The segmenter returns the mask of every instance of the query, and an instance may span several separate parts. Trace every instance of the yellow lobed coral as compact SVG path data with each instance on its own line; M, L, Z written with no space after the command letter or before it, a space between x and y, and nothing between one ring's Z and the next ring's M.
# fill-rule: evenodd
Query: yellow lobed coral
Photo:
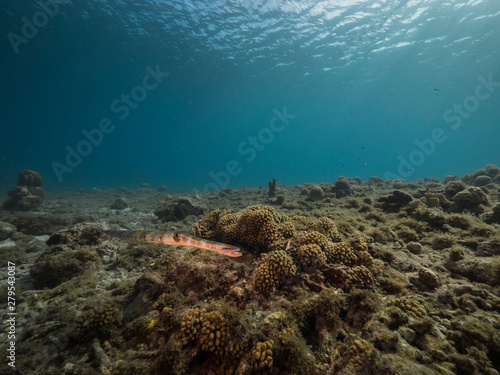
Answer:
M334 222L330 218L326 217L323 217L316 221L311 224L311 229L315 230L323 234L330 240L334 242L339 242L343 240L342 236L339 232Z
M193 308L182 318L181 325L181 338L184 345L190 342L194 342L200 345L202 350L212 352L219 357L226 355L231 355L235 357L241 356L242 352L242 347L240 343L234 341L230 334L227 324L222 316L217 311L207 312L198 308Z
M315 244L322 248L323 249L329 242L327 238L322 234L316 231L312 231L305 234L300 237L299 242L300 245Z
M278 229L283 237L284 239L288 239L294 237L296 233L294 225L290 222L285 222L278 227Z
M360 340L355 340L350 348L348 353L349 361L348 366L359 370L364 367L365 367L368 356L370 352L374 350L374 347L367 341L363 339L358 339Z
M328 263L339 264L349 266L351 266L355 264L357 260L357 256L352 248L348 243L344 242L340 242L334 243L330 242L325 246L324 251L326 255Z
M252 352L252 361L256 367L261 368L268 367L266 368L271 368L273 364L273 354L272 350L274 345L274 340L269 340L264 342L258 342L255 348Z
M277 213L272 206L254 205L246 208L237 213L215 212L206 215L204 219L193 226L192 234L206 238L219 240L225 242L245 244L249 246L268 248L274 242L284 238L283 233L278 231L278 223L284 222L284 217ZM284 228L288 231L289 236L291 228L288 226Z
M395 306L414 317L415 318L423 318L427 316L426 308L418 301L408 297L404 298L396 298L388 302L388 306Z
M117 315L114 309L109 305L100 305L91 310L88 311L79 317L76 322L76 332L79 337L82 337L86 335L92 333L96 333L100 329L104 328L108 328L114 325L119 325L121 322L119 315Z
M298 258L301 264L304 268L308 269L314 266L320 266L326 262L326 257L321 248L321 247L315 244L308 244L299 246L298 251Z
M294 276L296 272L296 268L293 264L293 259L284 251L278 250L263 255L255 276L254 283L257 291L262 292L266 292L273 288L280 286L284 278Z

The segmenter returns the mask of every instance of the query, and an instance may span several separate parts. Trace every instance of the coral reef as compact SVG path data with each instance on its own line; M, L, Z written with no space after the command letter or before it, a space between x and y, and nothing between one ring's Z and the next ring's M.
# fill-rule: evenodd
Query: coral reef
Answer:
M216 208L200 219L199 213L175 216L176 204L185 200L185 193L166 197L154 189L96 191L44 197L43 212L5 212L0 228L1 247L16 264L16 304L19 333L16 364L24 373L111 374L314 374L498 374L500 367L499 354L500 286L499 169L492 165L461 178L452 175L441 181L431 178L413 181L347 178L352 194L338 198L330 183L321 183L322 199L309 199L312 184L279 188L287 195L287 203L277 207L258 205L268 193L267 187L233 189L188 196L193 206ZM102 226L89 221L94 216L113 229L142 230L173 230L241 247L244 255L236 259L186 246L168 247L155 244L131 243L101 235ZM109 203L122 196L134 204L131 210L110 209ZM165 215L160 222L150 211L164 198Z

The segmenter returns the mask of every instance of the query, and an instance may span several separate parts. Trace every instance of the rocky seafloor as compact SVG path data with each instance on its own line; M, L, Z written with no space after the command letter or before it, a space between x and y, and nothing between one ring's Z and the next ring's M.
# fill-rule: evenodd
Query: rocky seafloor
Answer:
M144 184L138 189L99 190L44 194L36 172L23 171L0 212L1 299L5 330L0 334L2 358L0 373L38 374L500 374L500 168L490 165L465 176L407 182L373 177L368 180L341 177L333 184L308 184L286 187L271 181L265 188L224 189L218 192L194 194L170 193L163 187L153 189ZM194 247L128 242L102 234L102 229L173 231L239 246L245 254L237 259ZM13 329L6 319L16 313ZM15 283L9 281L9 271L15 273ZM7 305L8 297L15 300L15 306ZM9 270L7 261L16 265Z

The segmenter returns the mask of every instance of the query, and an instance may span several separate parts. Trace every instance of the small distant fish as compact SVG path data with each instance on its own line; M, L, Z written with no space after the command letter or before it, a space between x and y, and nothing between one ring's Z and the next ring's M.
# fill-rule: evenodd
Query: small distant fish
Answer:
M436 91L440 91L440 89L439 88L435 88L432 90Z
M363 166L366 166L368 164L364 163L363 162Z
M365 149L365 147L361 147L361 149Z

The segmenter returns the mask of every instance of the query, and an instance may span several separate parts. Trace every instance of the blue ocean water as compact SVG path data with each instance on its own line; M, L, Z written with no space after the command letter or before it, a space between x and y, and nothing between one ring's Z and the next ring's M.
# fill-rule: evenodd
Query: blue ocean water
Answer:
M499 140L500 136L500 2L496 0L446 1L437 0L251 1L116 1L21 1L0 3L1 60L0 125L0 185L4 192L16 184L18 170L31 169L41 172L46 190L60 190L126 187L135 188L145 181L154 187L165 183L171 190L199 191L263 185L273 178L287 185L309 182L334 182L338 176L416 179L468 173L490 163L500 164Z

